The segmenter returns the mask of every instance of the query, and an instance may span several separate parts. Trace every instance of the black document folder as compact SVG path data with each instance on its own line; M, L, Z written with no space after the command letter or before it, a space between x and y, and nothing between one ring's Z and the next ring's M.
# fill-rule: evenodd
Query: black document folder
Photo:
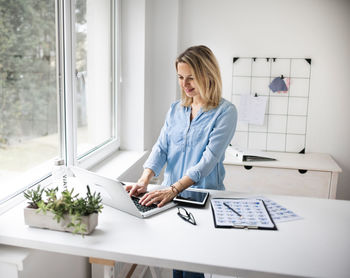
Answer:
M251 155L243 155L243 161L253 162L254 161L276 161L276 159L275 158L259 156Z

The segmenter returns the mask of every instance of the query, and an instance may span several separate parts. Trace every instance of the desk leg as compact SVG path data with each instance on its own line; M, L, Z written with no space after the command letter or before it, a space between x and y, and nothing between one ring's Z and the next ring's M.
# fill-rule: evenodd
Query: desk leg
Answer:
M109 266L105 265L104 268L104 276L102 277L107 278L115 278L115 267L113 266Z
M103 278L115 278L115 261L113 260L109 260L97 258L90 257L89 260L90 264L98 264L103 265L104 269L104 274Z
M124 263L117 263L113 260L109 260L97 258L90 257L89 260L90 264L99 264L103 266L103 278L122 278L143 277L148 267L146 266L134 264ZM156 278L161 276L154 276L151 270L152 276L152 278Z
M152 277L153 278L160 278L161 276L159 272L159 268L155 267L149 267Z

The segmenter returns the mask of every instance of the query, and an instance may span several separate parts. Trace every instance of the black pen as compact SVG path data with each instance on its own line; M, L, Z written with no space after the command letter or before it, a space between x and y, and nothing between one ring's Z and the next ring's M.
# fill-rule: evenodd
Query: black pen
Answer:
M229 205L225 202L222 203L227 207L227 208L231 210L241 218L244 217L240 214Z

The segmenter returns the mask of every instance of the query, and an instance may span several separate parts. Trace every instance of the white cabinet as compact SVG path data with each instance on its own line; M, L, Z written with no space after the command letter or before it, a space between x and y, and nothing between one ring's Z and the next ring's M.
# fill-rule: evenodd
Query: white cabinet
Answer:
M11 246L3 245L1 243L0 248L1 252L0 253L0 277L13 278L18 278L21 271L22 272L23 270L23 264L24 260L26 260L30 253L30 250L25 248Z
M0 244L0 278L26 278L49 277L54 278L63 277L70 278L72 277L77 278L90 277L90 265L89 265L86 257L73 255L26 248L19 247ZM21 225L24 227L23 219L20 217ZM20 218L15 216L15 221ZM6 241L6 235L2 239ZM16 242L20 241L20 237Z
M226 172L224 183L227 190L257 194L275 194L327 198L335 199L338 177L341 169L332 158L329 154L314 153L302 154L266 152L266 156L276 158L276 161L238 162L227 152L224 164Z

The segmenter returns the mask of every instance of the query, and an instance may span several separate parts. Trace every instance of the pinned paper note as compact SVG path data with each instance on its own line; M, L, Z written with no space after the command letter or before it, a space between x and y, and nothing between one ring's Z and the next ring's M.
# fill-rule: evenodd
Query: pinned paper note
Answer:
M239 121L257 125L263 125L264 121L265 114L266 108L267 98L262 96L252 96L247 94L243 94L240 99L240 103L238 111L238 119Z
M290 85L290 79L288 78L284 78L282 74L281 77L278 77L274 78L272 82L270 83L269 88L274 92L283 93L287 93Z

